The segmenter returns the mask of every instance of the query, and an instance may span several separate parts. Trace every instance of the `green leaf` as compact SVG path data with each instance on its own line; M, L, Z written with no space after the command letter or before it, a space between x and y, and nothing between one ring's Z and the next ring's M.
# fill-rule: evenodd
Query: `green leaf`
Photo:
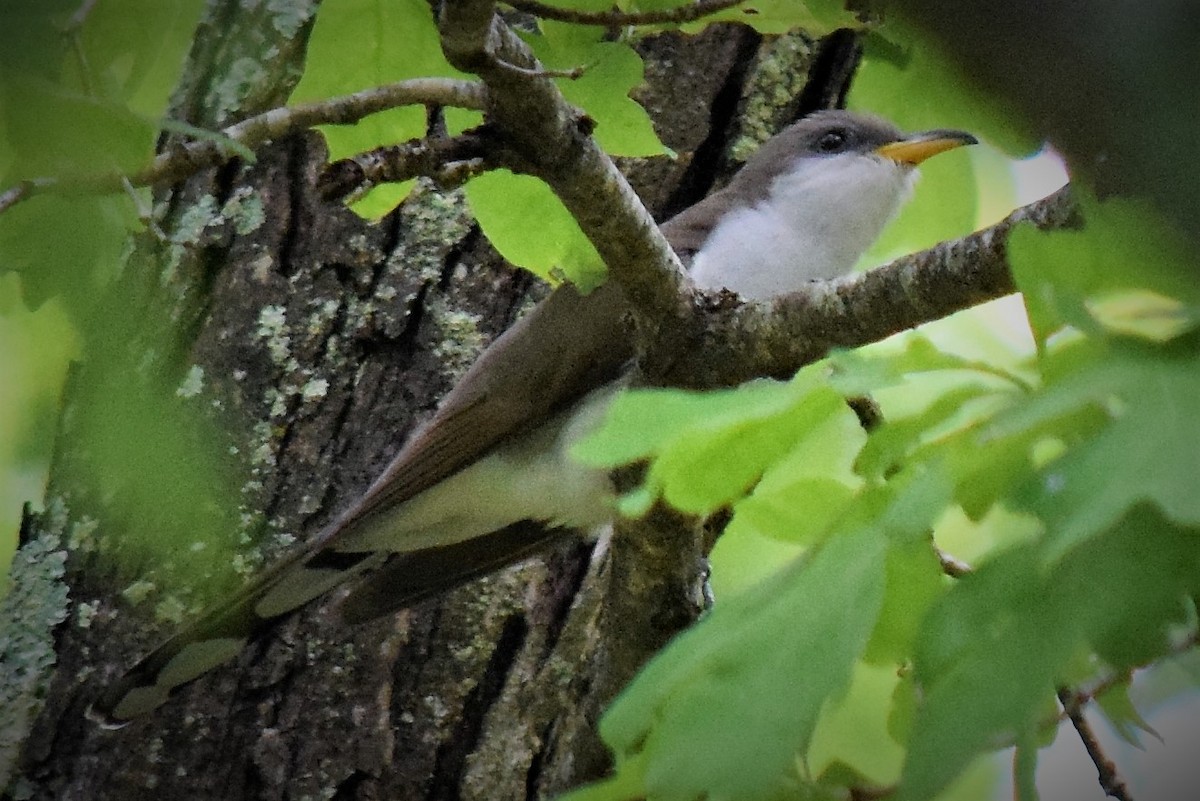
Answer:
M847 11L845 3L837 0L747 0L742 4L681 27L685 32L695 32L713 23L733 21L746 24L762 34L775 35L801 30L814 38L826 35L840 28L856 28L862 25L852 12Z
M829 405L809 411L814 416L811 424L788 452L765 470L751 495L736 504L734 517L726 529L725 536L735 536L745 526L760 534L795 543L815 543L857 495L863 481L854 473L853 464L867 437L853 411L835 394L829 393Z
M829 478L800 479L767 491L756 491L744 500L736 504L736 514L723 536L735 536L746 528L758 534L797 544L808 544L819 541L857 495L856 488L841 481Z
M1144 719L1134 706L1130 698L1128 681L1122 681L1109 688L1094 699L1098 708L1116 733L1128 744L1139 749L1143 746L1138 731L1147 732L1161 741L1161 737Z
M6 0L0 7L0 77L15 74L37 74L47 78L57 74L67 47L67 42L61 31L62 20L75 11L79 5L73 0Z
M856 467L860 474L870 478L883 479L903 464L917 447L941 424L958 414L966 401L990 395L985 388L977 386L966 386L941 395L923 413L898 419L889 419L873 433L859 457Z
M89 75L83 77L78 71L78 62L72 58L67 60L75 86L79 88L89 84L101 88L104 96L127 105L130 110L150 120L164 115L170 94L178 82L186 56L194 40L196 26L204 6L203 0L106 0L93 5L80 32Z
M98 314L88 333L87 365L76 378L69 415L77 450L56 467L64 483L90 487L104 502L107 529L78 537L71 547L85 552L94 550L120 568L114 574L148 576L177 599L201 590L210 601L217 591L230 589L238 579L231 568L231 555L239 546L238 535L247 533L238 516L239 485L246 477L228 437L208 412L211 404L196 394L203 392L204 372L198 367L176 371L164 365L153 371L129 363L145 355L122 351L140 335L147 322L140 309L138 315ZM148 575L144 565L155 566Z
M0 135L13 150L11 168L5 170L4 182L42 175L94 174L107 171L133 172L147 163L153 152L158 120L164 113L169 93L180 73L202 4L199 0L111 0L90 9L71 49L61 27L79 4L7 2L0 9L0 77Z
M835 353L831 359L833 367L831 384L848 396L865 395L898 385L914 375L942 371L960 371L979 374L976 378L998 378L1013 385L1024 387L1028 384L1022 377L991 362L971 359L945 351L924 335L915 332L902 337L902 348L896 349L891 343Z
M847 431L853 417L840 396L821 383L818 372L809 369L787 384L764 381L753 382L731 390L704 394L664 391L630 391L615 401L600 429L574 449L575 457L595 466L612 466L656 456L645 479L647 488L680 510L705 515L740 498L783 457L812 435L818 444ZM782 472L773 476L765 491L788 497L803 489ZM830 454L835 461L849 462L861 441L861 433L855 432L848 443L849 455ZM770 508L786 499L767 497L763 502L762 515L771 516ZM840 415L842 420L827 428L830 418ZM815 452L809 449L795 458L802 459Z
M0 216L0 271L12 270L20 274L25 302L35 309L51 297L60 296L76 323L87 317L98 296L97 292L119 268L122 249L134 220L132 205L127 197L97 198L46 194L34 197L11 208Z
M997 430L1018 433L1083 409L1103 414L1104 423L1093 428L1092 435L1047 465L1026 484L1015 500L1045 521L1055 546L1050 555L1055 560L1085 539L1106 529L1138 502L1152 501L1169 519L1182 524L1200 525L1200 495L1195 490L1195 477L1200 474L1200 428L1194 424L1200 414L1200 355L1187 348L1168 349L1144 347L1135 343L1115 343L1109 348L1076 348L1062 352L1068 371L1025 405L997 422Z
M291 103L321 100L384 84L417 77L469 77L451 67L442 53L437 29L428 3L423 0L324 0L309 38L305 71L290 99ZM334 160L386 145L423 137L426 132L426 112L420 105L386 110L348 126L320 126ZM393 186L375 188L354 210L364 216L375 217L389 210L407 194L409 183L400 188Z
M618 764L618 768L614 775L605 779L582 787L557 797L557 801L644 801L644 759L632 759Z
M618 756L618 770L633 759L644 760L644 795L665 801L691 801L698 798L752 800L774 798L794 783L796 759L808 747L823 705L843 690L876 619L882 597L884 538L866 530L831 540L808 557L757 588L714 608L708 617L680 637L654 659L617 700L601 720L601 735Z
M1108 664L1121 670L1145 664L1172 651L1172 632L1192 623L1189 597L1200 591L1200 539L1195 528L1182 528L1165 519L1151 506L1135 506L1119 521L1072 552L1071 557L1056 565L1044 593L1045 602L1063 607L1095 653ZM1041 550L1056 553L1057 543L1048 537Z
M625 42L603 41L603 29L544 20L540 25L541 35L529 34L525 38L545 68L551 70L568 70L583 67L583 74L576 79L558 79L557 84L568 101L582 108L596 123L595 138L609 154L620 156L644 156L663 155L666 151L656 134L646 110L630 97L630 92L643 83L643 63L639 54Z
M477 177L466 184L465 193L472 212L489 240L505 259L546 279L560 280L564 277L586 291L602 282L605 271L602 260L575 220L545 183L533 177L513 174L506 171L495 171Z
M897 672L899 680L894 689L887 724L889 735L899 744L907 746L911 735L918 706L918 690L911 669L905 669Z
M1194 267L1198 256L1187 240L1144 201L1116 198L1100 202L1081 192L1076 192L1085 220L1085 229L1042 232L1024 224L1011 233L1007 247L1014 277L1024 296L1032 327L1040 342L1065 324L1100 335L1107 331L1156 339L1120 323L1105 303L1117 298L1153 293L1167 303L1176 302L1171 315L1177 334L1194 326L1200 315L1200 280Z
M800 401L774 414L765 409L720 420L710 420L707 426L681 437L652 464L647 480L647 484L661 486L664 499L678 510L703 515L708 514L741 497L778 461L837 409L845 407L844 400L830 389L823 392L814 391Z
M1073 651L1069 625L1058 608L1044 604L1028 578L1037 574L1037 556L1030 547L1001 554L959 582L935 606L922 626L915 667L923 698L913 726L902 782L895 798L900 801L930 798L942 790L978 755L994 747L1001 738L1032 728L1043 705L1054 696L1057 669Z
M1049 536L1027 542L997 555L957 582L926 617L918 641L915 670L922 698L914 724L899 799L927 798L941 789L977 756L1003 744L1035 736L1052 708L1056 686L1081 679L1079 666L1095 664L1084 656L1090 652L1119 669L1145 663L1171 652L1170 632L1192 619L1188 599L1200 589L1200 543L1195 530L1177 527L1146 505L1134 508L1112 527L1079 545L1068 559L1046 568L1057 543Z
M878 621L864 657L869 664L887 666L894 674L896 665L910 661L924 615L947 590L949 585L930 541L926 538L907 542L894 542L889 549L886 564L886 593Z
M755 381L733 389L699 392L670 389L638 389L621 393L611 405L602 426L573 448L574 457L592 466L613 468L649 458L667 448L675 439L708 420L735 417L743 410L750 414L756 409L774 412L786 408L795 398L783 383L767 381Z
M111 171L130 173L145 165L151 157L157 129L155 124L129 110L123 102L87 96L52 82L38 78L13 76L4 81L5 105L14 111L5 124L7 138L15 153L14 172L4 178L4 182L43 175L92 175Z

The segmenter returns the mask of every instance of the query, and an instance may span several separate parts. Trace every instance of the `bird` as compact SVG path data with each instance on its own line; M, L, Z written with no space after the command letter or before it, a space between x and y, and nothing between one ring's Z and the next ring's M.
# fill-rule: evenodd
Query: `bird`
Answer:
M404 608L434 594L523 559L566 531L590 530L614 518L615 491L607 472L575 463L570 446L598 425L609 403L627 384L635 348L623 319L628 308L618 285L610 281L585 296L565 282L487 347L366 492L306 544L164 642L105 688L91 706L90 715L108 726L120 726L159 707L184 686L233 657L272 624L339 586L352 585L338 609L345 622L356 623ZM660 226L699 289L732 291L747 301L762 302L803 288L810 282L846 275L912 193L917 165L935 154L978 142L967 132L943 129L907 134L883 118L842 110L825 110L800 119L764 143L725 186Z

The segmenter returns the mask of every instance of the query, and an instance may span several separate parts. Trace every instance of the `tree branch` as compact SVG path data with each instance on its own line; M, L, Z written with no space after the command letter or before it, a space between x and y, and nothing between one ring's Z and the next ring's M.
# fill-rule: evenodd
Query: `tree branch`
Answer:
M1058 691L1058 697L1068 718L1070 719L1097 771L1099 783L1106 795L1122 801L1132 801L1132 796L1117 772L1115 764L1107 757L1102 748L1083 712L1084 703L1070 688L1063 688Z
M457 0L443 4L439 21L443 50L451 65L479 76L487 87L487 120L499 137L498 160L513 171L534 175L546 182L581 226L623 291L646 340L660 340L696 323L685 271L656 225L622 174L590 136L592 121L568 103L550 79L510 69L512 64L538 74L542 68L529 49L494 12L493 0Z
M551 80L515 74L504 63L537 70L541 67L522 41L495 14L492 0L460 0L443 4L439 24L444 52L454 67L477 74L488 88L487 121L497 134L497 161L513 170L535 175L547 183L581 225L625 295L640 332L640 366L648 382L684 387L728 386L761 376L787 377L836 348L854 348L1015 291L1004 246L1015 225L1028 221L1045 229L1077 223L1076 209L1065 190L1021 209L996 226L865 273L837 281L815 283L810 290L783 298L770 306L738 303L733 295L703 296L695 292L656 225L612 162L589 137L589 120L566 102Z
M973 571L970 565L957 557L942 550L935 545L934 549L940 565L944 574L955 579L962 578L972 573Z
M754 377L789 377L802 367L823 357L834 349L858 347L1015 291L1006 251L1007 238L1016 226L1028 222L1043 230L1079 225L1078 211L1066 188L1019 209L995 226L894 261L875 270L828 282L814 282L810 289L783 297L771 305L728 303L725 298L709 299L709 325L705 326L696 342L681 352L669 353L660 349L651 353L650 375L661 375L672 385L709 387L737 384Z
M358 195L378 184L404 181L419 176L432 177L443 189L457 186L476 174L494 166L488 137L482 128L454 137L435 137L382 147L331 163L322 172L317 181L317 190L325 200L335 201Z
M109 173L68 178L46 177L23 181L0 194L0 213L19 202L35 195L51 191L70 191L90 193L108 193L121 191L126 182L134 186L168 184L184 179L202 169L222 164L235 157L237 149L251 148L323 124L351 124L371 114L405 105L446 105L482 111L487 103L484 87L476 83L444 78L419 78L368 89L348 95L294 106L275 108L220 130L220 137L179 144L158 155L150 166L132 175Z
M635 26L668 23L684 23L693 21L739 5L746 0L702 0L672 8L638 12L623 12L616 9L604 12L591 12L556 7L533 0L504 0L505 4L517 10L540 18L583 25L610 27Z

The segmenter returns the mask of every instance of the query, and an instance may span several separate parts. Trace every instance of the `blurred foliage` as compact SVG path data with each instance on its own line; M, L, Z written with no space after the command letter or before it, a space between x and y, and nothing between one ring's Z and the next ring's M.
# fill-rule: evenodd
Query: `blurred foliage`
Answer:
M707 396L655 389L630 393L617 401L604 428L579 450L594 465L650 460L644 484L624 498L623 509L636 514L657 499L702 515L729 507L733 517L713 556L716 604L709 616L665 650L612 706L600 727L618 762L615 777L566 796L570 799L845 798L845 787L897 786L896 798L963 797L956 780L994 749L1018 743L1016 781L1029 794L1040 747L1047 744L1057 719L1054 692L1168 658L1197 631L1194 597L1200 589L1200 512L1194 492L1200 313L1195 254L1181 235L1143 202L1092 199L1079 187L1086 228L1046 234L1018 229L1009 248L1039 347L1038 353L965 356L963 347L915 334L832 358L785 384L757 384ZM1018 122L957 79L947 60L893 19L872 33L850 105L892 117L905 129L960 126L1017 155L1034 151L1037 140ZM915 202L867 261L932 244L977 223L971 166L995 171L978 153L931 162ZM830 391L876 396L888 422L867 435L846 425L849 410L818 401ZM1130 741L1146 724L1118 685L1102 707ZM933 543L971 560L975 571L955 581L942 574ZM828 559L845 581L861 581L859 597L829 579ZM872 635L852 646L848 672L845 637L868 624ZM794 749L791 762L776 757L780 739ZM852 686L828 684L830 667Z
M844 799L847 787L898 787L896 799L978 799L990 781L982 759L999 747L1018 744L1017 782L1029 792L1037 757L1055 720L1054 690L1165 660L1197 630L1194 596L1200 588L1200 509L1194 489L1200 443L1200 295L1194 252L1154 209L1134 200L1097 200L1077 186L1086 228L1047 234L1021 228L1009 247L1037 349L1014 350L969 315L808 367L789 382L761 382L703 395L667 390L631 392L616 402L606 427L579 448L580 457L601 466L648 460L645 483L621 501L631 515L660 500L701 516L730 508L733 517L714 554L716 605L705 620L672 643L613 704L600 728L618 763L613 778L573 793L571 799ZM47 458L67 360L85 359L90 377L62 419L78 447L62 469L106 502L105 530L78 516L63 532L74 551L122 552L130 572L193 578L217 568L214 543L236 537L234 472L210 415L203 371L171 340L152 353L130 347L165 319L111 288L132 273L156 283L193 240L140 234L141 259L128 259L129 236L140 227L142 194L97 198L45 195L0 213L0 463L10 473ZM72 29L75 0L7 0L0 13L0 189L26 177L131 170L148 160L202 4L199 0L105 0ZM890 117L907 130L960 126L1011 156L1037 150L1039 135L960 78L938 50L891 15L867 34L865 60L849 103ZM291 100L314 100L414 76L459 76L443 58L423 0L325 0L311 36L308 67ZM644 33L530 21L522 33L550 69L587 68L564 92L598 122L597 138L615 154L662 153L644 112L628 98L643 73L631 39ZM496 173L469 183L467 196L485 233L511 261L543 274L592 283L601 270L594 252L553 195L532 179ZM866 260L872 262L960 234L1012 204L998 154L961 151L930 162L916 200ZM772 33L801 25L813 34L856 23L835 0L759 0L721 14ZM426 134L424 110L402 109L324 131L335 157ZM1098 705L1130 742L1147 727L1124 683L1117 682ZM842 398L868 392L881 403L887 423L864 433ZM395 206L404 187L373 192L357 210L373 217ZM958 580L943 574L934 543L975 567ZM1174 693L1195 686L1199 673L1174 657ZM477 123L478 114L446 111L452 133ZM678 0L627 0L621 8L668 8ZM154 591L137 581L124 594L133 603ZM571 6L605 11L610 0L583 0Z
M610 710L600 729L626 775L571 798L738 798L827 797L829 776L812 769L811 744L825 735L812 722L846 690L828 683L826 669L863 676L873 666L899 676L886 718L855 720L863 743L886 735L904 758L837 775L836 783L899 785L897 799L934 798L980 756L1007 743L1036 744L1020 756L1036 765L1036 745L1055 722L1055 688L1093 681L1162 659L1197 628L1194 597L1200 590L1200 511L1194 490L1200 365L1200 300L1184 250L1161 243L1139 252L1137 244L1149 224L1142 207L1087 201L1084 230L1046 235L1023 231L1012 254L1023 289L1059 300L1041 315L1050 342L1015 368L956 355L917 334L810 366L789 383L757 383L720 394L645 389L619 398L604 428L579 448L589 463L607 465L650 459L645 484L626 499L626 510L644 510L656 497L701 516L729 506L734 513L726 535L810 544L775 574L742 587L652 663ZM954 582L941 575L933 544L963 512L956 525L969 528L999 518L1014 534L974 543L975 571ZM1155 309L1168 308L1172 326L1112 325L1094 315L1092 299L1145 284L1154 286ZM886 393L901 384L927 398L897 415L884 403L886 423L868 435L848 428L853 416L834 394ZM1106 703L1129 737L1141 723L1135 709ZM730 697L763 725L736 725L737 713L721 708ZM1080 281L1077 261L1064 248L1105 264ZM787 763L771 756L783 730L797 759ZM852 646L844 638L866 626L872 633Z
M59 303L49 302L36 312L26 311L16 301L18 277L11 274L0 277L0 296L5 302L0 311L0 410L0 575L6 575L15 548L22 503L41 497L46 466L49 461L59 407L59 396L69 360L76 355L78 347L74 332Z
M58 455L58 481L92 489L86 500L79 492L63 507L70 516L65 542L79 554L121 555L120 569L132 573L142 565L174 561L175 576L197 577L220 572L219 548L193 545L236 537L237 470L230 467L225 436L198 388L180 391L192 368L163 299L143 300L178 259L185 242L162 241L163 234L139 232L149 195L142 191L112 196L46 192L0 213L0 387L0 435L6 492L21 492L25 498L5 497L4 564L14 545L20 500L41 498L44 471L57 433L69 438L73 448ZM64 178L136 170L150 161L159 129L175 125L166 119L168 98L179 77L203 3L199 0L113 0L95 4L13 2L0 6L0 160L3 189L22 179L46 175ZM79 359L65 408L61 398L69 360Z

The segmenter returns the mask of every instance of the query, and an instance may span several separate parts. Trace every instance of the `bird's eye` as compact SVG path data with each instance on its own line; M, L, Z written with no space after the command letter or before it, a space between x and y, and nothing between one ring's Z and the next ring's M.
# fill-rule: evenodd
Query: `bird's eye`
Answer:
M847 135L845 131L838 129L825 132L817 141L816 148L819 152L826 153L834 153L841 152L845 147L847 143Z

